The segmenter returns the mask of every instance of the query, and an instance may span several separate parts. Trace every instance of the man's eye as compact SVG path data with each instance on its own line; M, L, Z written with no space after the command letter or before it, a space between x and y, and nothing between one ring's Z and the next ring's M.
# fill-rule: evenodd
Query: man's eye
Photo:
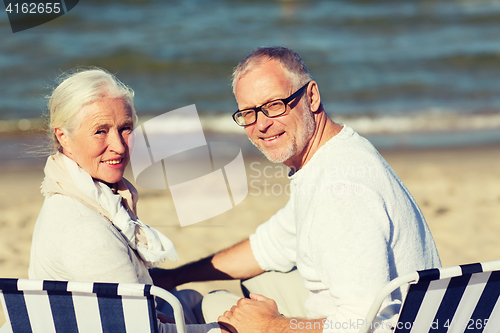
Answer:
M281 107L283 104L283 102L279 101L273 101L275 102L271 102L265 106L268 108L274 108Z
M247 111L241 112L241 116L246 118L249 117L253 116L254 112L253 110L251 110Z

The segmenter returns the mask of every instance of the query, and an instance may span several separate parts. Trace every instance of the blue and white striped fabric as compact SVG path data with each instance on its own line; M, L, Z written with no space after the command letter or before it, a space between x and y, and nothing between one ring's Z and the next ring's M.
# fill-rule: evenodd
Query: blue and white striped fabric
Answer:
M0 291L2 295L1 299L7 321L11 324L13 333L27 333L34 332L60 333L87 332L91 333L126 332L158 332L154 298L150 291L153 286L140 284L123 284L53 281L30 280L24 279L0 279Z
M395 333L500 333L500 261L472 264L443 268L435 268L418 272L418 280L410 285L400 314Z

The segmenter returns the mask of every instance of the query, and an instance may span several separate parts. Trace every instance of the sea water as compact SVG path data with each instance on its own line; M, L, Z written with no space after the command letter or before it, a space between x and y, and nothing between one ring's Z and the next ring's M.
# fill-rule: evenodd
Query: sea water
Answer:
M377 146L430 146L500 142L500 0L330 0L305 1L153 0L101 1L81 0L74 9L56 20L22 32L12 33L6 12L0 13L0 132L27 130L46 112L46 98L61 73L79 66L99 66L110 71L135 90L135 104L140 120L195 103L206 130L243 136L241 129L233 123L230 115L238 108L229 86L233 67L255 47L281 45L294 49L303 57L319 86L323 103L328 113L335 121L348 124L361 133L372 137Z

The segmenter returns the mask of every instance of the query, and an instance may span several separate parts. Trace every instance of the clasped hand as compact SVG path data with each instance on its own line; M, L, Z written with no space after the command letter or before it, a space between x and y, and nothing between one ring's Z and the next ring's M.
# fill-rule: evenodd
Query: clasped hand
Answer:
M228 330L234 333L241 333L272 332L279 329L286 320L279 312L275 301L264 296L251 293L250 295L250 299L244 298L238 300L237 304L218 318L219 323Z

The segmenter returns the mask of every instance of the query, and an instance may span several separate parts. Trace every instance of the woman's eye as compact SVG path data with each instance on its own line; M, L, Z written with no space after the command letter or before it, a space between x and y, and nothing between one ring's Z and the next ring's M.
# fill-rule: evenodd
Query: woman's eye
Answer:
M95 134L105 134L105 131L103 130L98 130L98 132L97 130Z

